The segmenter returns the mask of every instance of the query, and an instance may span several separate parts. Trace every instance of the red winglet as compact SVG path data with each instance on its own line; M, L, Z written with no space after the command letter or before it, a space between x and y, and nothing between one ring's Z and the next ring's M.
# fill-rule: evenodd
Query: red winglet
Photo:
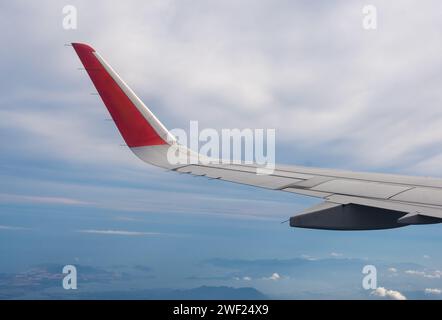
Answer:
M144 117L134 104L117 83L107 71L94 54L95 50L88 45L80 43L71 43L74 48L97 90L121 134L129 147L136 147L167 144L165 140L161 138L155 130Z

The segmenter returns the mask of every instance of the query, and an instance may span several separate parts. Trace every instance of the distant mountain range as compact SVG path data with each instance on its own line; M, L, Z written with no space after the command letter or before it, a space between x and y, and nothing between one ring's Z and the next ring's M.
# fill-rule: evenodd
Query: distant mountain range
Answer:
M70 295L70 298L77 299L95 299L142 300L159 300L161 299L180 300L259 300L268 299L268 297L254 288L248 287L238 288L223 286L202 286L197 288L187 289L157 289L135 290L113 291L86 292L73 295ZM59 297L51 297L54 298L66 298L66 295Z

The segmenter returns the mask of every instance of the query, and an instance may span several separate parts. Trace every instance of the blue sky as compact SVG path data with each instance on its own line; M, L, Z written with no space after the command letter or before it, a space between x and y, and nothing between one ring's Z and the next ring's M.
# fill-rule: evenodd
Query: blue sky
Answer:
M361 287L363 265L373 263L379 268L379 285L412 298L440 298L442 294L424 289L442 289L441 227L437 225L368 232L339 232L293 229L279 222L316 203L315 199L169 173L141 163L123 144L99 97L89 94L95 91L72 48L63 45L75 41L91 43L119 73L168 128L188 128L190 120L198 120L201 128L276 128L276 163L296 164L441 177L442 92L439 2L396 1L374 2L379 12L378 30L366 31L361 28L363 2L263 1L212 1L179 1L121 2L110 7L105 1L72 1L78 10L78 30L62 29L62 3L53 1L27 2L1 3L0 20L2 46L0 122L0 297L68 297L57 282L51 282L47 276L69 263L87 271L76 294L99 298L104 292L115 291L117 297L131 291L133 297L151 296L159 288L190 290L201 286L237 288L251 287L272 298L379 298ZM15 280L17 274L44 279L22 285Z

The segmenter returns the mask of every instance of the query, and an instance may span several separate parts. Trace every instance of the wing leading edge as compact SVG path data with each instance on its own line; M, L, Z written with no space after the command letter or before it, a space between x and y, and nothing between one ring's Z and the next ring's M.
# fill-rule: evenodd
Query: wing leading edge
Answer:
M278 166L270 175L257 175L258 166L245 164L217 164L179 144L173 136L100 55L89 44L73 43L74 48L122 136L133 153L142 160L153 165L178 172L242 184L322 198L324 202L290 218L290 226L295 227L336 230L368 230L394 228L414 224L442 223L442 179L346 171L295 166ZM186 159L186 164L173 164L168 159L168 153L172 151L180 158Z

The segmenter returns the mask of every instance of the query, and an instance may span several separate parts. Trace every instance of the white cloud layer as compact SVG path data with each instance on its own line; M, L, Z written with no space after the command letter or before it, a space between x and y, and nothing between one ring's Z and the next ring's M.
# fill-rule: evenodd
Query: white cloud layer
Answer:
M0 26L4 31L14 24L14 32L3 32L0 36L3 43L8 43L8 51L3 53L2 65L4 73L10 75L2 85L5 89L1 99L0 128L21 134L21 144L5 147L73 161L133 165L132 160L118 148L121 138L103 119L108 117L100 100L88 94L94 89L85 74L76 70L80 64L72 49L62 45L73 40L92 43L169 127L187 127L188 120L198 119L203 127L277 128L277 141L305 151L297 154L297 161L321 163L326 155L328 165L364 168L393 168L398 171L439 175L442 168L440 145L442 138L442 116L439 105L442 100L442 78L438 72L442 67L440 56L442 49L439 32L442 26L439 14L442 8L441 1L374 1L379 13L378 30L367 32L361 28L363 1L312 2L300 1L236 1L200 2L159 0L155 1L124 1L110 5L105 1L74 1L79 17L78 30L62 30L61 5L48 0L37 3L11 2L4 5L0 14ZM38 59L29 59L30 51ZM27 23L16 24L17 18Z

